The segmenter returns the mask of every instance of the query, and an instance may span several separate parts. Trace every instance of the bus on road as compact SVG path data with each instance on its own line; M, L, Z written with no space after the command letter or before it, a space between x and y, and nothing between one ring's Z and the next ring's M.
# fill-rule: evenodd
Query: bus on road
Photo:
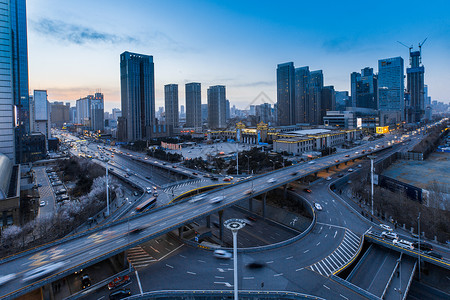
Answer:
M157 198L155 197L151 197L143 202L135 208L136 212L141 212L147 209L149 209L156 205Z

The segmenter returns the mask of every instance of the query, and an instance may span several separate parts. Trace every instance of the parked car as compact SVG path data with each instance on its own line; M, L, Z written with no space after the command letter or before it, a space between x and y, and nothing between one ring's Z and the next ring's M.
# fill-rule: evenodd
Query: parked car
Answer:
M441 259L443 258L442 255L441 255L437 253L432 251L429 251L425 253L427 254L427 255L432 257L434 258Z
M230 259L232 256L233 255L229 252L225 250L219 249L218 249L214 251L213 256L220 259Z
M42 200L41 202L40 200L40 207L42 207L46 205L46 202Z
M304 188L303 191L309 193L313 192L309 189L307 188L306 188Z
M81 279L82 289L84 289L91 286L91 280L88 274L85 274L81 276Z

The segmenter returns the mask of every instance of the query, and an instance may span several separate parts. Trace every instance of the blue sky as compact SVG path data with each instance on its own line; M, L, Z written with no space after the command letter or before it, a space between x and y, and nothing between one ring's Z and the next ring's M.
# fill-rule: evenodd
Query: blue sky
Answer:
M154 56L155 70L156 106L163 106L163 84L176 83L180 85L180 105L184 103L184 84L191 81L202 82L202 102L206 104L206 88L211 85L222 84L227 86L227 98L238 107L243 108L263 100L255 99L262 91L266 94L263 101L276 102L276 64L291 61L298 67L308 65L311 70L322 69L326 85L334 85L337 90L349 90L350 73L368 66L377 70L377 59L402 56L408 64L408 49L395 42L398 40L414 46L428 37L423 49L423 63L426 69L425 78L432 99L449 102L450 60L450 20L448 16L450 1L297 1L207 1L85 0L72 1L50 0L33 0L27 2L29 53L30 89L48 89L49 100L73 100L101 89L105 96L105 109L120 107L119 54L126 50Z

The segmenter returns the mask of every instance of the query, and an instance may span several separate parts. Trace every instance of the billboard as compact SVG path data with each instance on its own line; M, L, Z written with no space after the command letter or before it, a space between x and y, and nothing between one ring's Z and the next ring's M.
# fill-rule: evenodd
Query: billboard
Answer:
M357 127L358 129L362 128L362 118L357 118Z
M389 132L389 126L385 126L381 127L379 126L377 127L376 128L376 133L379 134L384 134Z

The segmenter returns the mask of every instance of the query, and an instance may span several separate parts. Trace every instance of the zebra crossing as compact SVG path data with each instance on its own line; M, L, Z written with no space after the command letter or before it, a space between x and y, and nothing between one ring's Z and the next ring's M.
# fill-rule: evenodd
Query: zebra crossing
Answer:
M136 246L136 247L130 249L129 248L127 257L129 262L136 269L147 267L150 263L156 261L156 259L150 255L140 246Z
M347 264L354 257L357 252L359 248L360 242L360 237L359 237L348 229L345 229L345 234L343 239L341 243L337 249L331 254L320 261L313 264L306 268L308 268L317 273L324 276L329 276Z
M196 179L198 180L194 180L187 182L171 186L163 189L163 192L167 193L170 192L174 191L177 189L187 186L191 186L195 184L197 184L202 182L206 182L209 180L203 179Z

